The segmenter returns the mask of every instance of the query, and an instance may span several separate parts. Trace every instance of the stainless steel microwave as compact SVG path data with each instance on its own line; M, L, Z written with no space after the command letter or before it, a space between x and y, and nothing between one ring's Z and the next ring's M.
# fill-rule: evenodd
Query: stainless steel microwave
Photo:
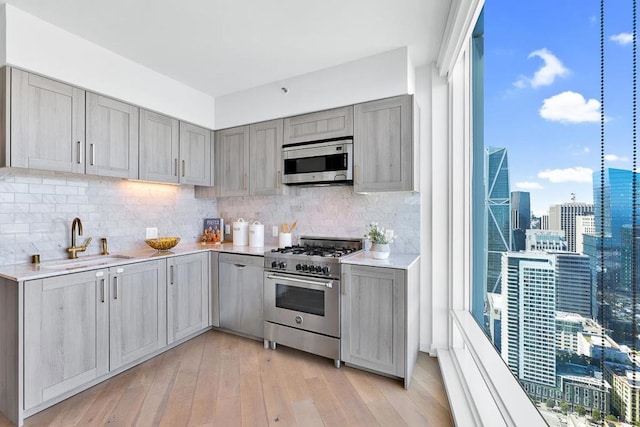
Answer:
M284 166L283 183L291 185L348 184L353 183L353 142L352 138L327 141L289 144L283 146L283 160Z

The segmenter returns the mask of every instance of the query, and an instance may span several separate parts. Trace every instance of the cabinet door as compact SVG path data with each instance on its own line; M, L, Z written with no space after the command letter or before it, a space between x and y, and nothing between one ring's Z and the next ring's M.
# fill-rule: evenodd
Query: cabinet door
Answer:
M136 360L167 345L166 324L166 270L164 261L149 261L109 269L110 317L110 369L112 370Z
M180 183L207 186L211 185L211 131L207 129L183 122L180 122Z
M83 158L85 126L85 94L83 90L68 85L19 70L12 69L11 74L11 166L65 172L84 173L84 162Z
M86 383L107 373L109 368L108 352L109 340L108 307L106 283L107 275L105 271L92 271L36 280L26 281L25 286L24 305L25 309L24 324L24 408L29 409Z
M281 194L283 189L281 172L282 160L282 141L283 119L250 125L250 194L263 196Z
M344 362L380 372L400 377L404 376L405 346L405 274L403 270L385 268L343 265L343 291L341 307L342 312L341 335L341 358Z
M174 342L208 327L209 323L209 260L208 252L189 255L179 256L169 258L167 266L168 270L168 343Z
M216 181L219 185L219 192L220 196L249 196L249 126L238 127L216 131Z
M86 96L86 168L86 173L94 175L138 179L138 143L139 109L131 105L103 96L88 92Z
M140 110L140 157L139 176L141 180L175 183L179 183L179 120L145 110Z
M359 192L413 190L413 128L412 97L408 95L354 105L354 191Z
M353 136L353 106L348 106L339 108L286 118L284 120L284 144L303 142L343 137Z

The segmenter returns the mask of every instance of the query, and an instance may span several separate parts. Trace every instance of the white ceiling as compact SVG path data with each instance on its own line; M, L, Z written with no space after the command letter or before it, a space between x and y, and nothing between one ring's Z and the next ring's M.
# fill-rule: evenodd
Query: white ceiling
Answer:
M7 3L136 62L210 95L217 96L292 77L408 45L414 65L419 66L436 59L452 0L126 0L0 0L0 4Z

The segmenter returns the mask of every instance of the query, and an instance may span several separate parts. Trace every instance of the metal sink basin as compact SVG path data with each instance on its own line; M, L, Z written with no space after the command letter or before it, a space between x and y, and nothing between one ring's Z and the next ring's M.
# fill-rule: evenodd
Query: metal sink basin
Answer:
M41 268L56 270L72 270L110 264L119 261L133 258L134 257L123 255L98 255L96 256L90 256L67 260L46 262L41 264Z

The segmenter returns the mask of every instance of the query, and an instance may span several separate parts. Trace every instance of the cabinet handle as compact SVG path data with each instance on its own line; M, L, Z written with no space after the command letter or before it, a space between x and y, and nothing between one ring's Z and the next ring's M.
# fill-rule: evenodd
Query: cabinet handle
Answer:
M246 182L247 180L247 176L246 172L243 176L243 190L246 190L247 188Z
M174 267L172 264L170 267L170 285L173 285L174 283Z
M174 160L174 171L175 169L174 175L177 176L178 176L178 160L176 157Z
M278 171L277 174L276 187L279 188L280 188L281 184L281 171Z
M82 163L82 145L81 141L77 141L77 163L80 164Z
M185 177L186 161L184 160L182 160L182 177Z
M354 185L358 185L358 181L359 169L358 165L355 165L354 178Z
M114 300L117 300L118 298L118 278L116 275L114 278Z
M106 283L104 278L102 279L101 280L101 302L104 303L105 301L106 288L105 287Z
M95 146L92 142L92 144L90 144L90 152L91 162L91 166L94 166L95 164Z
M341 282L342 290L342 294L345 295L346 295L346 287L347 279L346 281L347 276L346 273L343 273L342 276L342 284Z

